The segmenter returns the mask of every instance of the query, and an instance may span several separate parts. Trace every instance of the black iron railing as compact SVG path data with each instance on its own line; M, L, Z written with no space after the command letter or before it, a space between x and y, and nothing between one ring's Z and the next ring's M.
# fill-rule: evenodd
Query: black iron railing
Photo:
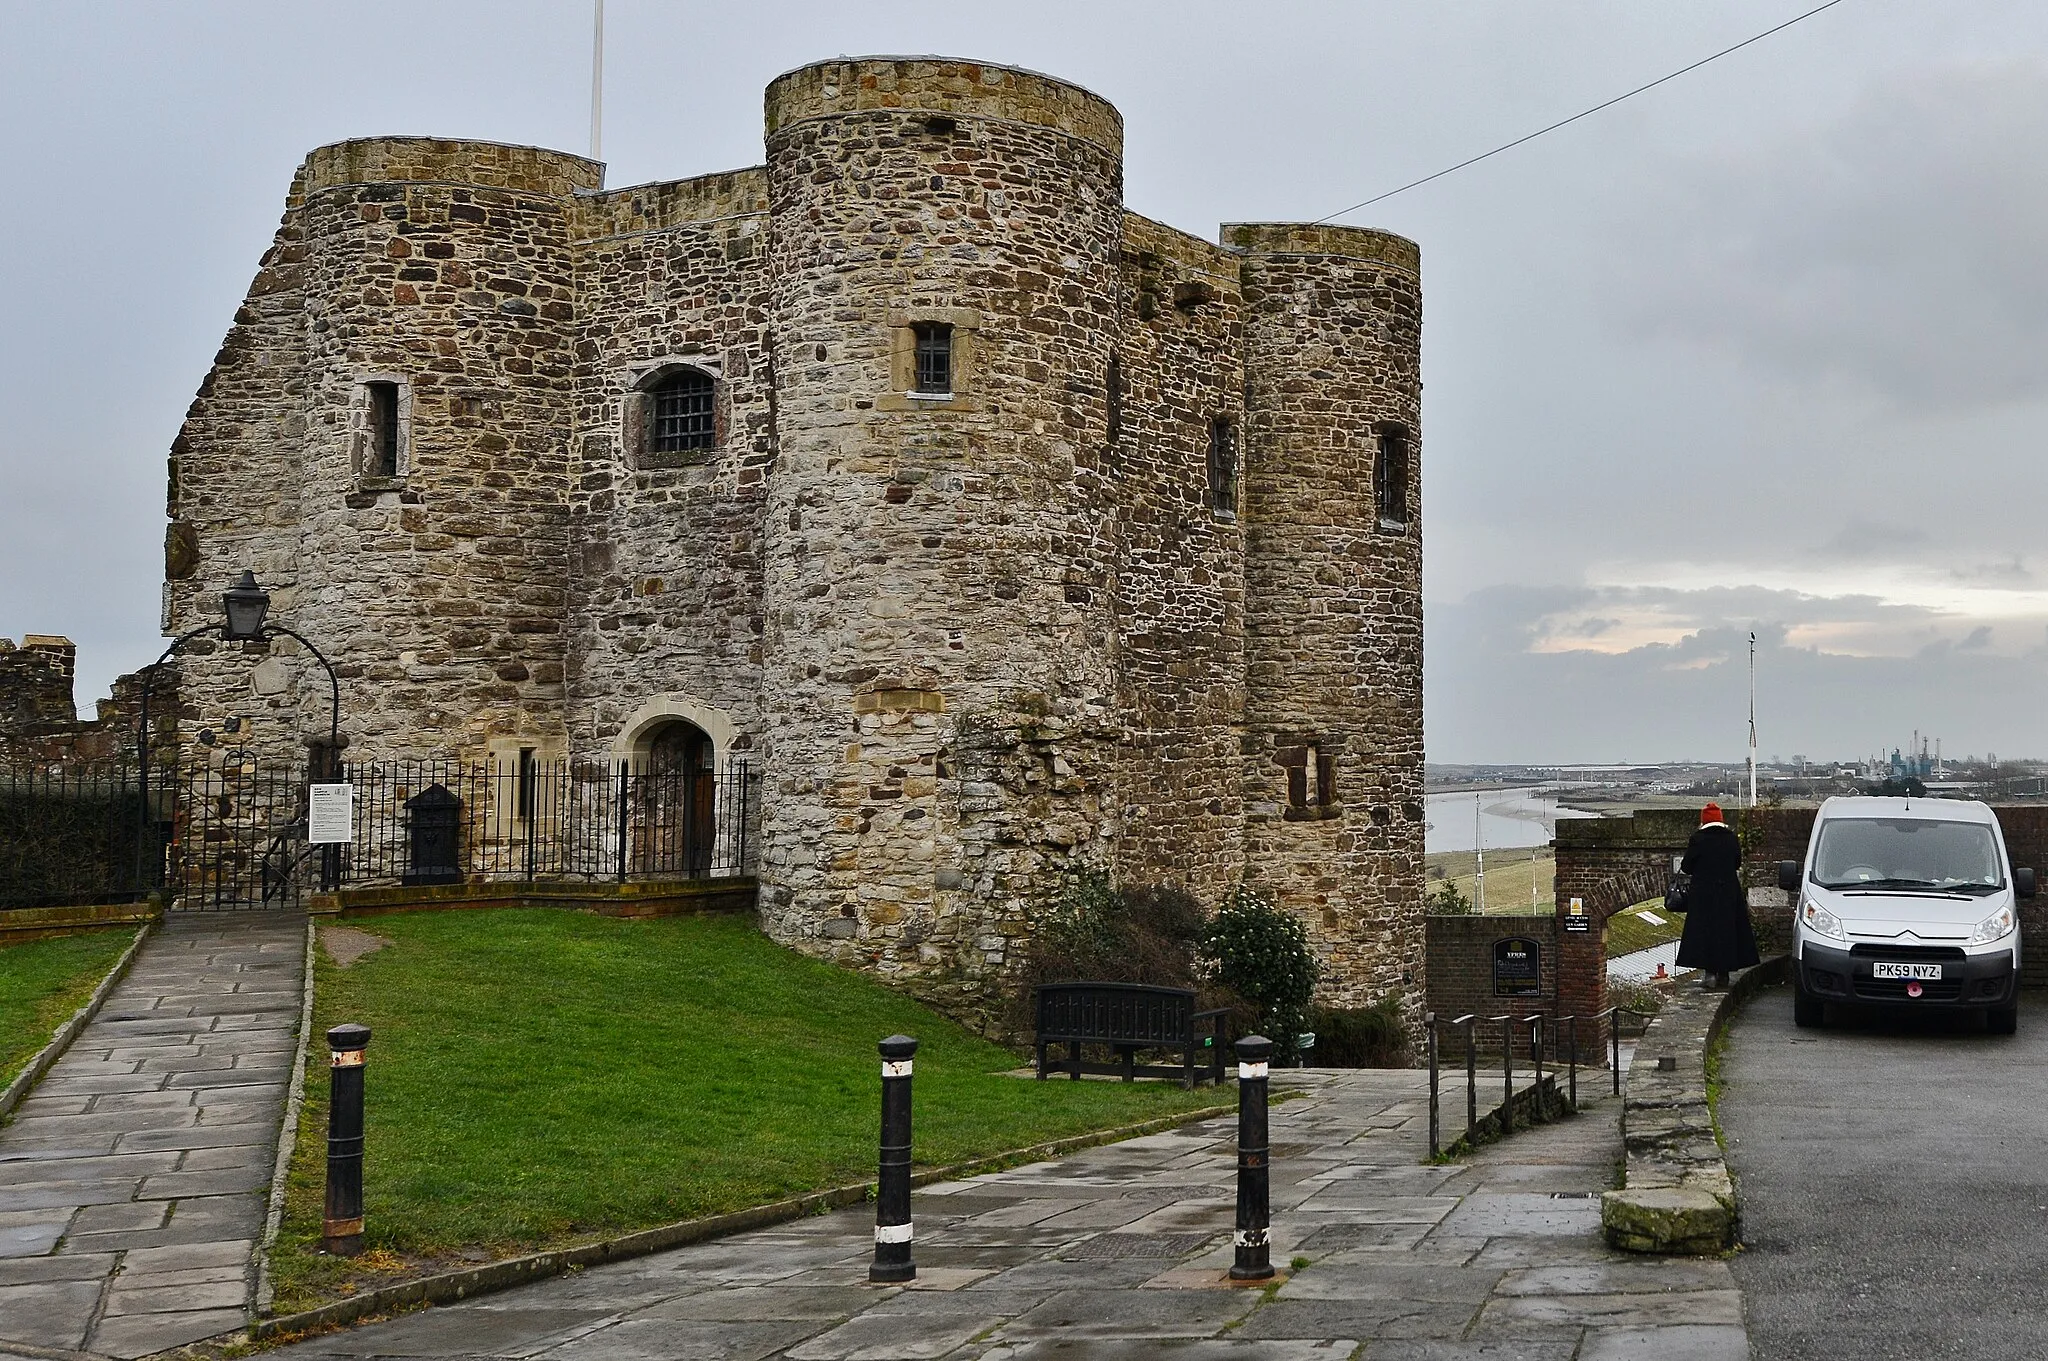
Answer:
M737 876L754 872L759 776L738 759L715 771L631 762L538 761L526 756L512 762L431 760L356 763L342 768L341 780L353 787L353 838L334 854L336 881L345 888L486 881L635 881ZM0 770L0 909L131 900L161 891L174 907L198 911L293 905L321 887L323 847L309 842L309 778L304 768L264 764L231 751L151 769L144 815L142 786L131 763L59 764Z
M1495 1123L1491 1117L1483 1121L1479 1112L1478 1027L1499 1025L1502 1098L1495 1132L1505 1135L1513 1132L1515 1117L1515 1065L1517 1044L1526 1029L1529 1038L1525 1051L1532 1066L1531 1107L1533 1118L1542 1119L1548 1107L1543 1085L1546 1077L1546 1028L1559 1036L1567 1073L1566 1110L1577 1111L1579 1066L1578 1015L1550 1018L1540 1014L1521 1016L1507 1014L1482 1018L1470 1013L1444 1021L1432 1012L1424 1016L1429 1080L1429 1146L1432 1159L1441 1155L1441 1067L1443 1030L1463 1031L1467 1118L1462 1132L1452 1145L1474 1142ZM1592 1024L1605 1023L1609 1042L1603 1057L1611 1074L1614 1095L1621 1095L1620 1017L1626 1016L1645 1021L1649 1013L1626 1007L1612 1007L1583 1019Z

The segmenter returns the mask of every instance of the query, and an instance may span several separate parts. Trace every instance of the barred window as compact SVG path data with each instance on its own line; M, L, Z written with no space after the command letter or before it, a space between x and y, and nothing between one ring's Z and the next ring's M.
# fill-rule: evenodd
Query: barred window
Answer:
M921 322L914 325L915 349L914 392L934 394L951 394L953 375L953 328L950 324Z
M1409 434L1403 426L1388 426L1381 429L1378 439L1378 455L1375 467L1375 496L1379 523L1385 529L1401 529L1406 527L1408 519L1408 491L1410 472Z
M1219 417L1210 423L1208 458L1208 492L1210 509L1219 516L1235 517L1237 506L1238 460L1236 423Z
M649 449L654 452L681 452L713 449L716 442L713 380L704 371L684 367L663 378L649 393Z

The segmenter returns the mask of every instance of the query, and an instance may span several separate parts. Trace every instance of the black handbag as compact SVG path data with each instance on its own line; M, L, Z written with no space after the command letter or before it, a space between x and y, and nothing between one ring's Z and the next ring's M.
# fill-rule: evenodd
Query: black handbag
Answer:
M1667 910L1676 914L1684 914L1688 907L1688 899L1692 885L1691 876L1683 871L1674 871L1670 877L1664 897L1664 905Z

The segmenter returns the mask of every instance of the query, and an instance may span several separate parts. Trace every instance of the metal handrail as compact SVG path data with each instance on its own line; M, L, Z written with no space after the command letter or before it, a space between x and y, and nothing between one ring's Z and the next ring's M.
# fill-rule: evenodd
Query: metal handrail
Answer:
M1562 1028L1567 1055L1569 1106L1575 1112L1578 1105L1578 1022L1607 1023L1611 1080L1614 1096L1621 1093L1619 1017L1645 1019L1651 1014L1635 1008L1615 1006L1583 1018L1575 1014L1552 1018L1540 1013L1522 1016L1506 1014L1481 1018L1469 1013L1445 1021L1432 1012L1424 1014L1429 1077L1429 1140L1432 1159L1442 1153L1440 1105L1442 1042L1439 1031L1445 1026L1464 1029L1467 1097L1467 1119L1461 1140L1470 1140L1477 1128L1477 1088L1476 1029L1481 1022L1501 1025L1503 1100L1501 1111L1501 1134L1513 1133L1514 1051L1518 1028L1528 1026L1538 1120L1544 1118L1541 1091L1545 1073L1545 1027Z

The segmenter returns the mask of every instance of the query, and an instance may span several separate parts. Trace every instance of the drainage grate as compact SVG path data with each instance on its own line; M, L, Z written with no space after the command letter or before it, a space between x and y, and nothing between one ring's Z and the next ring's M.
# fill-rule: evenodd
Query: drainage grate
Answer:
M1583 1200L1595 1198L1599 1193L1590 1191L1551 1192L1551 1198L1561 1200Z
M1099 1260L1141 1258L1176 1259L1193 1252L1211 1241L1213 1234L1192 1233L1178 1234L1150 1234L1106 1233L1074 1245L1061 1255L1067 1260Z

